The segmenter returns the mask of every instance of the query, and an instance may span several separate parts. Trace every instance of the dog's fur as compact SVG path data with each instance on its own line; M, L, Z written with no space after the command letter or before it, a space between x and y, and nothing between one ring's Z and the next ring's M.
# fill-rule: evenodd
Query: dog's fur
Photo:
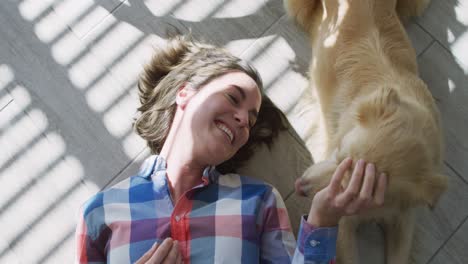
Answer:
M408 263L414 225L411 209L420 205L434 205L447 186L447 177L442 174L442 144L438 110L432 97L425 84L418 76L416 57L401 22L402 17L420 15L430 0L286 0L285 5L289 14L310 36L313 54L310 69L310 89L316 89L325 121L327 140L325 160L310 167L301 178L302 190L312 195L326 186L337 166L346 157L352 157L355 162L361 158L376 165L378 175L383 171L389 176L384 206L355 216L341 218L339 231L337 259L339 263L357 263L356 233L357 225L367 221L377 221L383 226L386 239L386 264ZM350 173L343 180L343 187L348 184Z

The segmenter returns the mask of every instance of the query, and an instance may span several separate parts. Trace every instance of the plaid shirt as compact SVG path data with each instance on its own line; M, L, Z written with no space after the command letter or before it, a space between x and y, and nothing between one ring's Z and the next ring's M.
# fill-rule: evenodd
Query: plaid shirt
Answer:
M166 165L163 157L151 156L144 163L138 175L123 181L109 189L95 195L82 206L76 233L77 250L76 263L134 263L157 242L169 237L178 240L185 263L327 263L334 263L337 228L313 228L302 218L297 247L283 200L276 189L258 180L233 174L220 175L213 167L205 168L202 179L203 183L186 192L175 204L171 199L166 178Z

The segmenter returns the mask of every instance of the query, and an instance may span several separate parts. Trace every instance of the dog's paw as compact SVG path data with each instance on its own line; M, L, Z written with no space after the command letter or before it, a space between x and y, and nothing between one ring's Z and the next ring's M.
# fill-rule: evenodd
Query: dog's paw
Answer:
M298 178L295 182L295 191L298 195L306 197L311 197L316 193L314 192L313 191L313 186L311 182L304 178Z
M332 161L326 160L315 164L309 167L303 174L301 178L297 179L295 183L295 187L296 193L304 196L313 197L315 193L326 187L329 183L332 176L338 165Z

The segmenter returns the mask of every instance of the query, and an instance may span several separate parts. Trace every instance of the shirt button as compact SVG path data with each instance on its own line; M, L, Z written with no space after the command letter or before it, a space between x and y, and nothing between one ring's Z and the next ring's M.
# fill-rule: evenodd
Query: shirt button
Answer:
M314 247L318 246L320 243L320 241L315 240L311 240L310 243L311 246Z

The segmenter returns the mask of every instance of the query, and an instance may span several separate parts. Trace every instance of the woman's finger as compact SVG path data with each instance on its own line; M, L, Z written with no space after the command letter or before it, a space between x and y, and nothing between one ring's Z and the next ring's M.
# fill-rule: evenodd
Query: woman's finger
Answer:
M162 262L166 257L170 251L173 246L173 242L172 238L166 238L161 244L155 252L148 261L147 263L154 264L158 264Z
M178 254L176 263L178 264L182 264L183 263L182 258L182 253L181 255L179 251L179 254Z
M346 158L340 163L335 171L334 175L332 177L330 184L330 190L334 196L335 195L340 191L342 179L347 170L351 167L352 163L352 159L350 158Z
M360 191L363 175L364 173L365 161L361 159L357 163L351 177L349 184L343 193L342 193L337 197L336 201L336 205L337 207L341 207L345 206L359 194L359 189Z
M381 173L378 179L377 185L375 189L374 196L374 203L378 206L379 206L383 205L384 201L385 193L387 186L387 177L385 173Z
M172 264L177 263L177 259L180 254L178 243L178 241L174 241L172 247L169 252L165 258L163 263L166 264Z
M353 214L361 210L369 207L372 201L372 194L374 189L375 181L375 166L369 162L366 166L361 190L359 192L359 196L355 199L347 206L346 211L347 214Z
M135 263L138 264L142 264L147 262L151 257L157 249L161 243L155 242L151 248Z
M368 163L365 169L365 173L363 181L362 187L359 194L359 199L363 200L367 203L371 201L372 199L373 192L375 183L375 177L376 179L375 172L375 167L372 163Z

